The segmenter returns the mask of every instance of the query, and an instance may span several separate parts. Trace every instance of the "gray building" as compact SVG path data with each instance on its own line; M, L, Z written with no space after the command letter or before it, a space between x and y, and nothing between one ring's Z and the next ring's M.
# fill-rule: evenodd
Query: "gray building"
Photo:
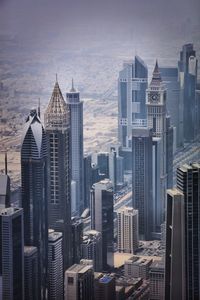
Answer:
M121 207L121 208L117 210L117 244L118 250L119 252L130 253L134 253L138 247L139 243L138 222L138 210L136 210L131 207Z
M50 101L44 115L45 126L47 138L48 160L49 188L48 193L48 206L49 228L50 228L63 233L64 270L71 265L72 252L71 241L71 191L70 156L70 114L61 92L58 82L56 81Z
M70 114L71 141L71 169L72 179L76 184L76 189L75 204L71 206L75 210L71 212L80 216L84 209L84 183L83 178L84 174L83 157L83 101L80 100L80 93L75 90L72 80L72 87L70 91L66 94L67 104Z
M176 131L177 142L177 146L179 147L183 145L183 121L181 97L180 89L179 72L177 67L159 67L160 71L163 82L165 84L167 91L167 100L166 102L167 110L171 118L172 127L173 126L174 126Z
M24 291L25 299L33 300L37 300L38 298L38 252L36 247L30 246L25 246L24 249Z
M94 300L94 274L92 266L88 265L80 264L75 264L65 271L65 300Z
M125 261L124 266L124 274L126 277L133 278L143 278L144 280L148 280L149 278L149 269L151 265L153 260L151 259L146 259L142 257L137 257L135 256Z
M148 72L146 64L136 55L133 60L134 61L125 62L122 69L119 74L118 85L118 109L119 113L118 116L118 136L119 142L122 147L122 153L121 153L125 160L125 170L131 170L132 134L132 130L136 124L136 126L144 124L146 121L146 114L145 95L147 87L148 77Z
M48 272L48 300L62 300L63 298L64 291L63 260L62 238L62 233L60 232L54 232L56 231L50 229L49 231L48 240Z
M95 281L95 300L107 300L116 299L115 286L115 278L112 276L106 274L104 275L98 274L101 276L96 276Z
M177 189L184 194L184 211L185 217L184 222L185 226L184 235L185 239L184 254L184 261L185 277L184 275L185 298L186 300L193 299L200 299L200 225L199 227L200 221L200 163L194 163L190 165L185 164L177 169Z
M81 247L83 239L83 222L81 218L76 217L72 217L71 223L72 229L72 260L73 264L77 263L77 264L79 263L82 256L81 251Z
M180 59L178 63L179 71L179 75L182 92L181 93L183 109L183 126L184 142L191 142L196 137L197 133L197 124L198 114L196 98L195 94L197 81L197 62L196 53L193 47L193 44L185 44L182 48L180 55Z
M6 208L10 206L10 180L9 176L5 174L6 175L0 175L0 208Z
M36 111L37 110L32 110L27 119L24 128L22 137L21 158L21 162L22 206L24 210L24 242L26 246L35 246L38 250L38 290L39 292L38 299L45 299L47 284L47 270L48 236L48 228L47 185L47 150L46 135L40 119Z
M93 261L93 267L95 272L99 272L103 270L102 259L102 237L101 233L95 230L84 231L83 239L81 247L82 251L82 258L84 259L88 259Z
M103 266L103 270L106 270L114 265L113 248L114 229L113 214L113 190L111 181L107 179L106 179L94 184L91 191L91 229L97 230L97 231L101 232L102 236L102 248Z
M138 128L133 129L132 134L132 179L133 201L133 207L138 210L139 226L139 234L140 238L146 240L151 239L151 234L153 230L153 216L152 179L152 134L152 130L144 127L145 128Z
M185 299L184 292L184 266L183 262L184 258L184 199L183 194L177 189L168 189L167 192L167 205L166 228L166 240L165 263L165 299L168 300Z
M0 243L1 247L0 256L0 299L4 300L21 300L25 299L24 296L24 238L23 215L23 210L20 208L5 208L0 210Z
M150 294L149 299L152 300L164 300L165 281L164 280L164 262L162 261L154 261L150 267L149 275L150 287Z

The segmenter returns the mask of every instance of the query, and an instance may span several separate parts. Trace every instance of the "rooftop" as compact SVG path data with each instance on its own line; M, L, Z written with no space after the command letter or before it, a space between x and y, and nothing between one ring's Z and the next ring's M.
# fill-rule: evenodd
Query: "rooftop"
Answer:
M92 266L91 265L75 264L73 265L65 271L68 273L82 273L82 274L86 272L92 268Z

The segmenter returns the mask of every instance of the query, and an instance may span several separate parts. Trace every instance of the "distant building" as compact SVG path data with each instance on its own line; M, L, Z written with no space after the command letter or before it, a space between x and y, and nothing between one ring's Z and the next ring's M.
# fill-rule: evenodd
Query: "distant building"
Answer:
M138 223L138 210L135 210L131 207L121 207L117 212L117 238L118 250L119 252L130 253L134 253L136 249L137 249L139 244Z
M114 220L113 213L113 190L111 181L107 179L106 179L94 184L91 191L91 228L98 231L102 233L102 248L103 266L103 270L107 270L109 267L114 265L113 248L114 229L113 218Z
M47 284L47 275L48 231L48 216L47 193L48 189L47 172L48 172L47 165L47 144L46 135L39 116L35 110L31 110L25 124L22 136L21 159L22 204L24 211L24 242L26 246L35 246L38 250L38 300L45 299Z
M49 103L44 115L46 134L47 134L48 156L49 181L48 184L49 188L48 193L48 216L49 228L56 230L54 231L62 232L63 236L64 270L71 265L72 252L71 241L71 185L70 162L70 147L71 143L70 132L70 114L60 89L58 82L56 81Z
M96 162L99 168L99 172L100 174L105 176L105 178L109 178L109 153L107 152L100 152L96 154L96 160L97 160Z
M162 261L154 261L151 266L150 269L149 273L150 287L150 295L149 299L152 300L164 300L164 291L165 287L164 278L164 262Z
M153 199L152 188L153 190L152 181L152 170L153 164L152 151L153 147L152 140L152 130L144 127L145 128L137 128L133 129L132 134L132 175L133 205L134 208L138 210L139 226L139 234L141 239L147 240L151 239L151 234L153 230Z
M92 184L91 185L92 175L92 170L91 172L92 166L91 168L92 162L92 155L90 154L85 154L84 157L84 209L89 208L90 204L90 191Z
M82 250L82 258L85 259L89 259L93 261L93 267L95 272L98 272L103 270L102 259L102 237L101 233L95 230L92 230L84 232L82 244L81 246Z
M38 298L38 252L36 247L30 246L25 246L24 249L24 291L25 299L33 300L37 300Z
M77 263L77 264L79 263L82 256L81 251L81 246L83 238L83 224L82 219L77 217L73 217L72 220L71 226L72 228L72 260L73 264Z
M125 170L131 170L132 135L132 129L134 128L134 124L140 120L141 124L145 123L146 117L145 92L146 93L148 78L148 72L146 64L136 55L133 60L128 62L124 62L123 69L119 72L118 87L118 112L119 110L118 119L118 138L120 143L122 147L122 151L121 155L124 157L125 165Z
M126 277L133 278L142 278L146 280L149 279L149 269L151 265L153 260L151 259L147 259L140 257L133 257L125 261L124 268L124 274Z
M8 175L0 175L0 209L2 208L6 208L10 206L10 179Z
M115 293L115 279L113 276L107 275L100 276L100 278L96 277L95 280L95 300L108 300L115 299L116 294Z
M0 299L4 300L12 300L16 299L25 300L24 295L24 239L23 216L23 210L20 208L11 208L0 209L0 243L1 247L0 256Z
M56 232L50 229L49 231L48 240L48 266L49 270L48 275L48 300L62 300L63 298L63 293L64 289L63 284L64 280L63 275L63 255L62 242L63 244L62 237L62 233L58 232Z
M70 118L71 140L71 172L72 180L76 182L76 190L75 205L72 204L72 207L76 207L74 213L80 216L84 209L84 184L83 177L84 179L83 152L83 101L80 101L80 93L74 88L73 79L72 82L72 86L70 91L66 93L67 106L69 110L70 114Z
M92 266L81 264L75 264L65 271L65 300L93 300L94 298L94 273L92 267Z
M185 214L184 209L184 199L183 194L176 188L167 190L167 205L166 228L165 269L165 299L173 300L174 299L185 299L184 292L185 287L183 277L184 279L184 266L183 262L184 258L184 218Z
M181 104L183 107L183 127L184 141L189 142L193 141L197 134L197 126L198 122L197 121L198 117L197 112L198 114L197 105L195 91L196 91L197 79L197 63L196 53L193 47L193 44L185 44L182 48L180 55L180 59L178 63L179 70L179 74L181 89Z

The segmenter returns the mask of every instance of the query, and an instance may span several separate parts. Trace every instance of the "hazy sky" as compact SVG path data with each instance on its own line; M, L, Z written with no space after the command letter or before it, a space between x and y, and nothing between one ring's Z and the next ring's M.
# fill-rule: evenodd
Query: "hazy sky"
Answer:
M200 22L200 0L103 0L25 0L0 0L0 30L12 32L20 37L29 37L39 39L43 38L47 34L60 35L67 38L72 41L87 35L98 35L102 39L109 34L116 36L120 33L134 36L140 33L144 35L167 35L171 32L172 36L175 30L181 30L181 26L196 24Z

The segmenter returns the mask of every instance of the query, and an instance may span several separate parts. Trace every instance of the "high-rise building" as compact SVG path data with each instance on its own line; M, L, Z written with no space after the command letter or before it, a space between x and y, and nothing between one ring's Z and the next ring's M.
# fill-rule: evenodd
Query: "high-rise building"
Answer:
M149 299L152 300L164 300L164 291L165 287L164 278L164 262L162 261L154 261L150 267L149 275L150 287L150 294Z
M91 172L92 158L91 154L85 154L84 157L84 208L89 208L90 204L90 197L91 179Z
M121 155L124 157L125 167L126 170L131 170L131 165L132 139L132 129L139 124L141 125L146 123L146 114L145 95L147 87L148 77L148 72L147 67L143 61L137 56L135 56L134 60L129 62L125 62L123 68L119 73L118 86L118 108L119 112L118 121L118 138L121 145L122 149Z
M84 183L83 178L84 174L83 157L83 101L80 101L80 92L76 91L73 84L73 79L72 81L72 87L70 91L66 94L67 104L70 114L71 141L71 168L72 180L76 182L76 190L75 205L75 209L74 213L80 216L84 209Z
M65 271L65 300L94 300L94 273L92 267L93 266L81 264L75 264Z
M63 259L62 238L62 233L60 232L54 232L56 231L50 229L49 231L48 240L48 300L62 300L63 298L64 290L63 265Z
M0 210L0 299L11 300L21 300L25 299L24 296L24 239L23 216L23 210L18 208L11 208L5 208Z
M174 129L171 125L171 120L169 116L167 116L166 119L166 165L167 183L167 187L168 189L173 187L173 154L174 152L173 147L174 133Z
M173 148L173 132L171 131L167 133L168 130L171 130L169 124L167 116L166 103L166 98L167 94L165 85L163 83L159 69L157 61L153 73L152 79L150 84L147 90L146 105L147 103L147 120L148 128L152 128L153 138L161 138L160 145L161 146L160 153L160 193L159 200L161 203L161 209L160 213L161 215L159 227L164 222L165 205L166 189L169 181L169 186L173 179L169 177L172 176L172 168L173 156L171 160L171 152ZM170 171L169 175L166 171ZM170 163L171 165L167 167Z
M73 217L72 220L71 227L72 225L72 260L73 264L77 263L78 265L80 262L80 260L82 256L81 253L81 248L83 237L83 223L82 219L77 217Z
M22 137L21 158L21 171L22 193L22 206L24 210L24 242L26 246L35 246L38 250L38 290L39 292L38 299L45 299L47 284L47 270L48 236L48 221L47 198L47 150L46 135L36 110L32 110L27 118Z
M97 152L96 158L96 162L99 168L99 171L100 175L104 175L106 177L104 178L109 178L109 153L107 152L99 152L98 154Z
M184 258L184 201L183 194L176 188L167 190L167 205L166 228L166 235L165 268L165 299L173 300L178 299L185 299L184 294L184 266L183 262Z
M70 164L70 114L61 92L58 82L56 81L51 98L44 116L46 133L47 134L48 158L49 183L48 202L48 206L49 228L50 228L63 233L63 242L64 264L64 269L70 266L72 257L71 236L71 187Z
M95 300L108 300L115 299L116 294L115 293L115 279L113 276L107 275L100 276L96 278L95 279Z
M38 298L38 252L36 247L30 246L25 246L24 249L24 295L25 299L33 300L37 300Z
M109 178L112 182L114 191L119 189L123 186L124 182L124 159L123 157L119 155L120 151L120 146L117 144L115 144L110 146L109 159Z
M151 234L153 230L153 215L152 180L152 130L144 127L145 128L137 128L133 129L132 134L132 157L133 155L132 164L132 178L133 200L133 207L138 210L139 226L139 232L140 238L147 240L151 238Z
M117 238L118 250L119 252L130 253L134 253L136 249L137 249L139 244L138 223L138 210L136 210L131 207L121 207L117 212Z
M176 129L177 142L177 146L179 147L183 145L183 123L181 99L180 88L179 75L178 68L176 67L159 67L160 71L163 82L165 84L167 91L167 100L166 102L167 110L171 118L171 122L172 124Z
M2 208L6 208L10 206L10 178L7 174L7 152L5 155L5 174L0 174L0 209Z
M81 246L82 250L82 258L84 259L88 259L93 261L93 267L95 272L99 272L103 270L102 259L102 237L101 233L95 230L88 230L90 231L85 231L84 234L82 244Z
M200 299L200 225L199 227L200 221L200 163L194 163L190 165L183 165L177 169L177 187L179 191L183 193L184 197L184 210L185 218L184 222L185 226L184 235L185 239L184 252L184 256L185 282L182 284L185 288L185 300L194 299Z
M182 95L183 115L183 127L184 141L187 142L193 141L196 136L197 132L197 120L198 116L196 98L195 92L196 88L197 80L197 62L196 53L193 47L193 44L185 44L182 48L180 55L180 59L178 64L179 70L179 74L180 82L182 90L181 97Z
M106 270L110 266L114 266L113 249L114 228L113 219L113 190L111 181L107 179L106 179L94 184L91 191L91 228L98 231L102 233L102 248L103 266L103 270Z

